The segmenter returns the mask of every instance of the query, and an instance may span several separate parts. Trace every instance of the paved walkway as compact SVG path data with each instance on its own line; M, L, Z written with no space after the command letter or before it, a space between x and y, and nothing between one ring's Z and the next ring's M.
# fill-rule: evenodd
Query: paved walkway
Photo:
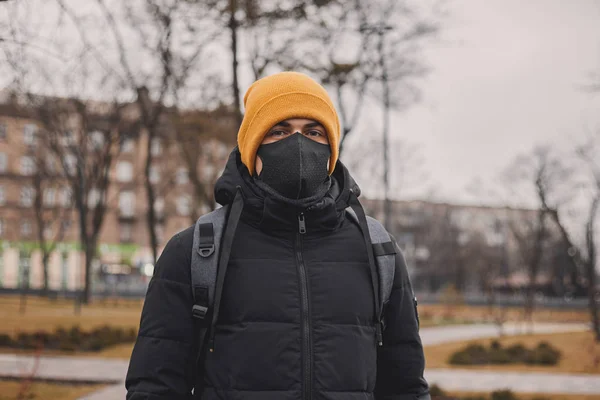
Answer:
M426 328L421 329L420 333L423 345L428 346L459 341L474 339L494 337L499 334L499 330L498 326L491 324L475 324L471 325L461 325ZM585 324L571 324L542 323L533 325L533 334L554 333L584 331L589 329L589 326ZM530 333L525 324L505 323L502 329L505 335L511 336Z
M436 384L445 390L454 391L463 391L486 392L498 390L509 389L515 392L530 393L540 393L549 394L553 393L587 395L600 395L600 377L596 375L571 375L561 374L539 373L497 372L444 369L430 369L425 371L425 376L429 384Z
M36 362L35 358L30 356L0 355L0 377L16 378L30 376L33 370L37 378L49 380L110 383L109 387L92 395L85 396L79 400L125 400L125 391L123 383L129 361L122 360L72 357L43 357ZM448 369L428 369L425 374L428 381L436 384L448 390L485 391L510 388L515 391L524 392L588 394L600 394L600 377L592 375L578 375L535 373L523 373L472 371ZM498 335L498 329L495 325L483 324L426 328L421 330L423 345L431 345L463 340L491 337ZM551 333L581 331L589 328L582 324L537 324L534 329L534 333ZM503 332L507 335L512 335L529 332L515 324L505 324Z

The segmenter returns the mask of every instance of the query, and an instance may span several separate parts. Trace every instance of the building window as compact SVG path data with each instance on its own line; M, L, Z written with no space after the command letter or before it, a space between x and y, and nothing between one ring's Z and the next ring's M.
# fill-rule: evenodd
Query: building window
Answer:
M94 131L89 134L89 139L91 148L95 150L98 150L102 148L104 144L105 140L104 134L102 132L98 131Z
M159 216L162 216L164 212L165 206L165 202L164 198L160 197L159 197L155 199L154 206L155 213Z
M44 163L45 165L46 172L50 174L54 174L56 171L56 166L54 157L50 156L52 155L47 155L47 156Z
M64 163L65 171L67 175L71 176L75 175L77 166L77 161L76 157L72 154L66 154L64 158Z
M204 165L202 169L202 173L203 181L207 182L211 182L213 180L216 169L216 167L212 164L208 164L208 163Z
M132 239L132 224L128 223L125 223L120 225L120 241L123 242L130 242Z
M0 219L0 237L4 236L4 220L2 219Z
M69 220L65 220L61 222L62 226L61 228L63 233L63 236L66 236L66 233L69 232L69 231L71 227L71 221Z
M56 189L54 188L47 188L44 192L44 194L43 201L45 205L49 207L53 207L55 205L56 201Z
M61 189L60 200L62 206L66 208L66 207L70 207L72 203L72 193L70 188L66 187Z
M189 197L185 196L180 196L177 200L176 206L177 210L178 213L183 216L188 216L190 215L191 203Z
M68 130L63 133L62 141L62 145L65 146L70 146L75 144L75 138L73 132L70 130Z
M36 141L36 137L37 127L35 124L26 124L23 129L23 140L24 144L29 146L34 145Z
M33 204L35 194L35 190L33 187L29 186L25 186L21 188L20 198L20 202L21 206L27 207L31 207Z
M53 234L53 230L51 226L45 226L44 229L43 234L45 239L47 240L51 239Z
M134 216L135 210L135 194L129 191L125 191L120 193L119 198L119 207L121 215L125 217L130 217Z
M135 144L133 139L124 139L121 143L121 149L120 149L122 153L129 153L134 151Z
M19 258L18 265L19 269L18 276L18 287L29 287L30 283L30 278L31 256L29 252L23 251L19 251Z
M5 141L7 138L7 125L4 123L0 123L0 140Z
M6 203L6 194L5 189L3 185L0 185L0 206L5 205Z
M0 153L0 173L4 173L7 171L8 161L6 153Z
M189 180L189 177L187 168L182 167L177 169L176 174L176 183L180 185L187 184Z
M32 232L32 225L30 221L26 220L25 220L21 222L20 230L22 238L23 237L27 237L31 236Z
M157 184L160 180L160 172L158 168L159 167L153 166L150 167L149 175L149 179L152 184Z
M90 208L94 208L99 204L100 200L100 192L97 188L93 188L89 191L88 198L88 207Z
M131 163L129 162L123 161L119 161L116 166L116 170L117 180L120 182L130 182L133 178L133 167Z
M159 245L163 243L164 241L164 225L160 224L158 224L155 226L156 238L157 236L157 241Z
M162 149L161 140L158 138L153 138L151 144L151 155L156 156L160 155L162 151Z
M21 174L25 176L29 176L33 175L36 171L36 167L35 162L33 158L29 156L24 156L22 157L21 158L21 165L20 163Z

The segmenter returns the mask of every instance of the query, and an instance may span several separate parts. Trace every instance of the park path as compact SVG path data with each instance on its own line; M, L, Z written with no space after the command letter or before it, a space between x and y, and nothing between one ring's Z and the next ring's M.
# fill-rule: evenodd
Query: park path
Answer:
M427 369L425 375L430 384L434 383L448 390L481 391L501 389L510 389L518 392L541 393L600 394L600 377L593 375L495 372L447 369ZM35 376L39 379L80 382L97 382L111 384L106 389L83 397L79 400L125 400L125 390L123 382L128 364L126 360L74 357L40 357ZM492 337L498 335L498 327L492 324L467 325L425 328L421 329L421 338L425 346L465 340ZM10 355L0 355L0 377L19 378L29 376L36 366L36 359L30 356ZM535 324L533 333L552 333L582 331L589 328L583 324ZM528 332L517 324L505 324L503 329L505 335L515 335Z

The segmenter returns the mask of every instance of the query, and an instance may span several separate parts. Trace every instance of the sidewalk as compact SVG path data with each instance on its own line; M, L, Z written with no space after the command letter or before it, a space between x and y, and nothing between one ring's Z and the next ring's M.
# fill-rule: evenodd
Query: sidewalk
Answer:
M494 372L447 369L427 369L425 375L430 384L437 384L446 390L481 391L508 389L519 392L540 393L600 394L600 376L594 375ZM76 357L41 357L35 375L39 379L67 381L108 383L112 385L92 395L85 396L79 400L125 400L124 380L128 364L128 360L122 360ZM498 335L498 327L490 324L467 325L427 328L421 329L421 338L425 346L463 340L491 337ZM16 378L30 376L37 362L33 356L0 355L0 377ZM585 324L536 324L534 333L552 333L588 330ZM504 331L505 335L514 335L527 333L526 329L521 330L517 324L505 324Z

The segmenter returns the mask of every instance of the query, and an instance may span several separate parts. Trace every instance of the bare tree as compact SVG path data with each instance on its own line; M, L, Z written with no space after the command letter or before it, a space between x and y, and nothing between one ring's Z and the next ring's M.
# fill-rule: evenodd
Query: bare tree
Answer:
M156 155L153 148L159 140L165 143L173 143L171 137L175 128L171 125L170 112L166 105L167 100L177 105L180 98L180 92L187 84L193 69L198 67L207 43L211 41L210 32L198 32L197 28L203 20L194 13L199 6L190 2L163 2L155 0L145 0L136 7L126 3L122 7L110 8L105 0L96 0L114 40L114 47L118 54L119 64L116 68L119 72L119 79L123 86L135 93L135 103L138 109L139 123L147 137L144 168L144 185L147 203L146 221L153 258L155 262L158 255L158 246L157 223L159 219L156 210L156 200L169 191L168 181L154 182L152 175L153 169L157 167ZM154 74L138 74L129 54L133 49L127 46L122 25L127 24L135 29L145 57L156 67Z
M588 142L578 147L576 152L584 170L589 179L580 180L575 174L576 170L567 164L564 159L559 156L549 148L538 148L534 150L534 155L544 158L546 165L546 178L537 193L542 209L552 220L556 225L567 247L567 253L578 272L586 275L582 280L587 288L589 309L593 330L596 336L596 340L600 342L600 321L598 316L597 293L597 275L596 271L597 255L597 246L595 234L598 211L600 204L600 168L597 161L600 148L600 135L592 135ZM588 202L585 215L578 221L570 221L569 215L571 210L569 206L577 200ZM576 233L577 227L583 228L578 241ZM577 194L581 192L584 187L582 199L578 199ZM575 186L567 187L566 182L573 182ZM578 204L579 209L583 208Z
M202 210L213 209L215 205L213 190L214 185L218 176L225 164L229 150L236 143L237 127L235 112L228 107L222 106L212 111L194 111L180 112L175 116L173 121L178 145L185 165L188 178L193 188L193 205L190 217L193 222L200 216Z
M439 22L432 20L440 17L436 9L425 15L417 11L416 3L405 1L381 0L375 1L355 0L343 8L336 1L322 2L321 6L305 9L307 24L299 24L298 29L303 40L288 48L281 64L286 68L301 69L316 75L334 93L342 126L340 150L344 149L345 142L356 126L369 96L383 106L384 112L388 113L390 109L402 109L418 100L418 85L415 80L422 77L428 72L421 50L426 43L435 37L439 30Z
M43 295L49 295L49 261L57 246L63 240L70 225L73 210L71 204L57 204L58 194L68 188L57 169L59 168L53 155L46 146L34 146L30 152L30 159L34 161L35 169L32 175L32 186L34 193L33 205L35 217L38 246L41 252L43 276Z
M64 183L70 190L77 216L79 241L84 254L84 280L83 300L87 303L91 299L92 267L107 207L107 193L110 183L110 172L124 119L122 104L113 97L107 97L112 100L96 102L80 99L93 93L100 97L114 95L108 78L114 74L101 52L93 46L87 30L71 22L70 11L61 0L56 3L34 2L18 2L11 9L11 35L13 44L3 49L15 91L16 105L22 108L22 113L39 122L42 134L38 137L40 150L53 155L60 166ZM34 18L28 7L48 8L49 13L42 18ZM79 37L73 37L71 27L79 33ZM55 33L49 41L48 34L49 29Z
M547 224L547 211L542 205L540 199L544 198L552 177L550 169L551 168L548 149L538 148L534 153L525 157L518 157L505 174L505 181L510 188L514 189L517 181L522 180L531 187L532 191L536 193L539 204L536 210L536 217L534 221L529 218L523 218L517 221L509 221L511 233L517 244L521 260L526 269L528 280L526 288L526 296L524 306L524 319L529 322L530 329L532 329L533 317L535 302L536 285L542 264L545 245L549 236Z

